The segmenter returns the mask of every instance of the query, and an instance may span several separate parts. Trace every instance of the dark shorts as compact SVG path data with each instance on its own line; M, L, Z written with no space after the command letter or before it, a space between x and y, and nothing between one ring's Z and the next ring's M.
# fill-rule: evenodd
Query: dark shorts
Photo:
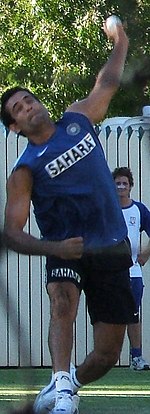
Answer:
M143 295L143 290L144 288L143 281L142 277L131 277L130 280L131 289L132 291L136 306L136 311L139 312L139 308L140 308Z
M125 269L117 271L111 270L111 265L109 268L109 272L100 267L99 257L96 255L87 256L83 256L80 260L64 260L54 257L47 258L46 265L46 284L54 282L60 282L67 281L75 284L80 291L83 290L86 296L88 310L92 325L100 321L105 323L120 324L138 323L138 315L135 316L136 308L130 286L129 270Z

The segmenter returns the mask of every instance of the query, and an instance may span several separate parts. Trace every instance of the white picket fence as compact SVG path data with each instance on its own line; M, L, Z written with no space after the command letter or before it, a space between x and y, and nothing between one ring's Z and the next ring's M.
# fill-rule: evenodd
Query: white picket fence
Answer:
M21 255L9 251L2 254L1 265L0 289L1 293L0 308L0 326L1 330L0 341L0 367L37 366L51 366L51 360L49 354L47 342L49 318L49 300L45 290L44 281L44 276L45 258L29 257ZM135 186L133 190L132 197L143 202L150 208L150 191L149 187L150 155L150 117L137 117L129 119L123 118L114 118L105 120L99 128L99 137L103 146L110 169L112 170L117 166L128 166L132 169L135 181ZM6 180L13 166L17 156L22 152L26 143L26 139L22 137L17 138L13 132L7 134L2 124L0 124L0 162L1 180L0 184L1 188L1 211L0 220L3 227L3 220L4 208L6 197ZM82 293L77 318L74 328L74 341L72 359L77 365L81 363L87 354L91 351L93 346L92 329L86 309L85 298ZM142 324L142 339L144 356L150 363L150 326L149 322L150 308L149 298L150 294L150 260L145 266L143 270L145 286L145 290L141 312ZM129 342L126 336L124 343L119 363L118 364L122 366L129 366ZM39 238L39 234L32 211L26 229ZM147 243L147 238L143 236L143 243Z

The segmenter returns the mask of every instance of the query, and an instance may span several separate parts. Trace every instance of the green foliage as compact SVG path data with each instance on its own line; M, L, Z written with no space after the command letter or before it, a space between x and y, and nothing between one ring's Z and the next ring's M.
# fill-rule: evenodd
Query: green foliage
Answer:
M97 73L108 57L110 53L111 46L101 28L103 20L111 13L118 14L128 26L127 31L130 38L130 45L127 69L124 76L122 87L111 103L108 116L125 115L135 115L143 105L149 101L150 95L149 83L150 71L146 58L149 54L150 45L149 32L150 10L148 0L142 1L130 0L130 4L125 0L119 1L73 0L5 0L1 7L1 13L0 30L1 34L0 45L0 89L2 93L7 87L19 84L28 87L39 96L49 109L52 117L57 118L72 101L82 98L88 94L94 83Z

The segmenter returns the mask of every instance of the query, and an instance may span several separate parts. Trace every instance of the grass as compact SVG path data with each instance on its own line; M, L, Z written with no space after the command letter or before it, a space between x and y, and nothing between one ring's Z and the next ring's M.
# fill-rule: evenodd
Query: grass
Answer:
M132 371L128 368L115 367L103 378L100 380L82 388L80 392L81 399L80 406L80 414L126 414L132 411L132 414L150 414L150 371L144 371L138 372ZM12 408L21 406L28 401L33 401L38 391L49 382L49 376L50 372L48 368L42 369L33 368L19 369L2 368L4 369L0 369L0 414L9 414L11 409Z

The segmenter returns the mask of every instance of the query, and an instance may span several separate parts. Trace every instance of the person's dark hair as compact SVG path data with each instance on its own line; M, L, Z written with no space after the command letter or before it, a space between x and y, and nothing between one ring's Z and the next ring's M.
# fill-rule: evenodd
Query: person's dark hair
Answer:
M130 187L133 187L134 185L134 181L132 172L131 172L130 168L126 167L117 167L119 168L115 168L115 169L112 173L112 175L114 179L114 180L119 176L123 176L127 177L129 181Z
M14 122L14 120L11 116L9 112L7 111L6 106L9 99L16 93L21 91L25 91L29 93L30 95L34 96L36 100L39 100L31 91L26 88L21 87L17 86L16 87L10 88L5 91L2 95L1 98L1 112L0 117L1 115L1 120L6 127L9 128L9 125Z

